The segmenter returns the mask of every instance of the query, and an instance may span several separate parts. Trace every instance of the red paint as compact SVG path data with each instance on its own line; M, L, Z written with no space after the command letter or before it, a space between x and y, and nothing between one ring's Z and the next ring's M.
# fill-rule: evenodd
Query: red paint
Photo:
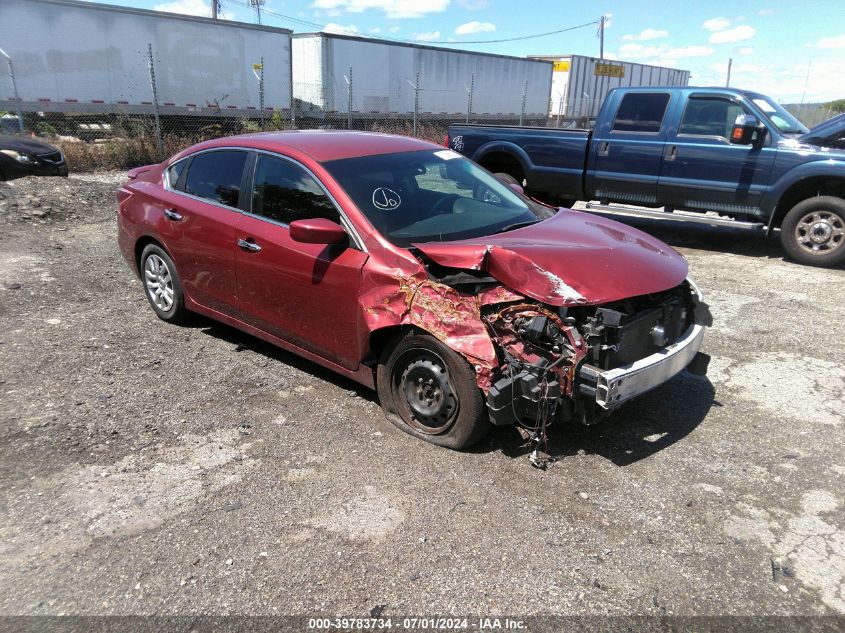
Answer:
M538 300L555 305L597 304L665 290L681 283L689 272L686 260L669 246L640 231L603 218L565 209L548 220L524 228L497 235L469 240L414 245L434 261L444 266L486 271L508 287ZM543 270L561 280L584 299L567 298Z
M346 242L348 238L346 231L339 225L329 220L322 218L312 218L314 219L299 220L292 222L289 226L289 230L291 239L298 242L323 245L338 244Z
M465 357L475 367L478 385L486 391L498 364L496 344L481 312L492 306L525 304L529 297L551 305L594 304L667 289L682 282L687 272L686 261L671 248L641 232L609 220L566 210L541 223L503 234L471 240L416 245L426 256L445 266L486 271L502 283L473 296L429 278L423 264L406 249L391 245L366 222L353 202L324 169L321 162L355 156L441 148L417 139L370 133L319 131L291 131L217 139L196 145L163 164L132 170L118 214L119 244L126 259L136 268L136 248L141 240L156 240L170 253L180 274L188 308L249 332L370 386L373 382L373 362L379 352L369 346L372 334L387 327L412 326L425 330ZM312 219L284 226L163 188L162 175L165 166L197 150L232 146L277 152L303 165L316 175L340 206L364 247L358 250L351 239L334 244L339 227L330 222ZM238 239L260 244L260 252L238 247ZM164 209L176 210L183 218L175 221L164 216Z

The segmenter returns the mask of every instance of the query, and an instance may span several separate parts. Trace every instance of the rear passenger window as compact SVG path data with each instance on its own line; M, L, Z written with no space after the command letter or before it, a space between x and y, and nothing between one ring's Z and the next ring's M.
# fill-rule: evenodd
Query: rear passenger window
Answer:
M245 151L225 150L202 153L194 156L189 167L185 182L185 192L197 196L231 207L237 207L243 170L247 155Z
M669 93L629 93L624 96L613 124L612 131L658 133L660 129L670 97Z
M167 168L167 178L170 188L177 189L177 185L179 178L187 163L187 159L174 163L174 164Z
M340 223L339 214L334 204L314 178L301 167L287 160L279 159L264 155L259 155L256 162L252 200L252 213L285 224L301 219L324 218Z

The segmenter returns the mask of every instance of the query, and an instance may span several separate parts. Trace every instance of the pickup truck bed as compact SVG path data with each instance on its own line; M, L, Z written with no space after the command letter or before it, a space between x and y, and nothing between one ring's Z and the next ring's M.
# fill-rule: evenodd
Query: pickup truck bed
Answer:
M586 160L592 132L586 129L554 128L542 128L526 126L482 125L465 124L449 126L449 143L451 147L476 161L494 173L507 173L522 181L526 177L521 165L531 165L529 189L531 193L544 199L555 198L555 201L566 202L583 199L583 179L586 168Z

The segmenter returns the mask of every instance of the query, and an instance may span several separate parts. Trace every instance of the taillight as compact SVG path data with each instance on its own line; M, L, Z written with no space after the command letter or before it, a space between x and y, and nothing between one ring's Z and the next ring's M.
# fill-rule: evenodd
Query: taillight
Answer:
M443 146L448 148L449 146L449 138L448 134L444 136L443 142Z

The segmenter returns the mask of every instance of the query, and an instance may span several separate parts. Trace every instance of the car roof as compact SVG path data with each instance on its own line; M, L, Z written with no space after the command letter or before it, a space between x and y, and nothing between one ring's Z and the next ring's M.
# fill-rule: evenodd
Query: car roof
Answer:
M288 130L226 137L204 142L194 146L183 154L188 154L200 150L223 146L230 147L236 146L285 153L288 149L308 155L317 162L325 162L347 158L432 149L443 148L439 145L420 139L383 133L340 130Z

